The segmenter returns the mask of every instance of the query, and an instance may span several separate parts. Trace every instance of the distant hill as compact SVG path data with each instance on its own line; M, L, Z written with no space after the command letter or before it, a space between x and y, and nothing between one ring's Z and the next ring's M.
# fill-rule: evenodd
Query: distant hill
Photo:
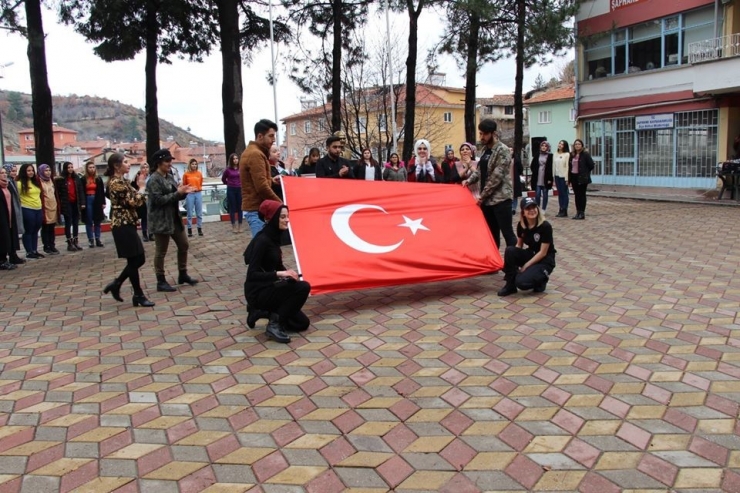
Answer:
M133 106L99 97L70 95L72 96L53 96L53 121L59 125L79 132L76 138L81 141L95 140L99 137L114 142L124 141L129 142L136 140L143 141L146 137L144 111ZM2 117L2 130L5 143L18 147L18 131L24 128L33 128L31 108L31 95L17 92L0 91L0 113ZM165 120L160 119L160 140L166 140L170 137L181 145L186 146L192 141L203 142L201 138Z

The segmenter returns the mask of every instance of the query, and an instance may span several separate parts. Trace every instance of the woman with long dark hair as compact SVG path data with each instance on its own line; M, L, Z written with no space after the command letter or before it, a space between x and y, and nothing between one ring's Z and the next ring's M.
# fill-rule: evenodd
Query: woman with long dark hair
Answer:
M382 181L382 174L380 166L374 158L370 149L366 148L362 150L362 155L358 162L354 167L353 173L355 178L360 180L375 181Z
M97 174L95 162L90 161L86 164L85 173L82 179L82 188L85 194L81 207L83 209L89 248L100 247L105 247L101 240L101 224L105 216L104 212L105 204L105 188L102 180Z
M591 182L591 173L594 168L594 162L589 153L585 151L583 141L577 138L573 144L573 151L570 156L569 163L569 172L568 179L573 189L575 200L577 213L571 219L581 220L585 220L586 196L587 187Z
M18 177L19 185L19 193L22 211L24 232L22 236L23 245L26 251L26 258L31 259L40 259L46 257L37 251L39 232L42 226L43 219L42 200L41 198L42 192L34 166L28 163L21 166Z
M229 157L226 168L222 175L222 182L227 185L227 200L228 212L230 219L233 233L240 233L243 219L242 208L241 183L239 168L239 156L233 152Z
M405 182L408 178L407 171L398 154L394 152L389 157L389 162L385 163L385 168L383 172L383 180L388 181Z
M202 192L203 178L202 174L199 170L197 160L191 159L188 165L188 170L183 174L182 184L192 186L194 191L188 194L186 198L186 208L188 237L192 237L192 217L195 216L196 220L197 231L199 236L204 236L202 228L203 215L202 212Z
M55 185L59 199L59 204L60 212L64 219L65 233L67 245L67 251L74 252L82 249L79 245L78 240L78 236L80 216L80 201L83 196L82 183L74 168L74 164L70 162L65 162L62 166L62 171L60 175L55 178Z
M551 152L551 145L546 141L540 142L540 153L534 156L530 164L531 176L531 184L536 192L535 200L542 210L546 211L548 202L549 192L552 188L553 184L553 156Z
M127 264L116 279L104 287L104 294L110 293L115 300L121 302L120 290L123 283L126 279L130 280L133 290L132 306L153 307L155 304L147 299L140 285L139 270L145 262L145 253L143 244L137 232L138 215L137 210L145 200L145 196L135 191L125 176L129 170L130 166L121 153L113 153L108 160L108 166L104 175L110 178L107 185L107 194L111 202L111 229L118 256L127 260Z
M568 169L570 157L570 150L567 141L561 139L558 143L556 153L554 154L553 169L555 183L558 193L559 211L556 217L568 217L569 198L568 185Z

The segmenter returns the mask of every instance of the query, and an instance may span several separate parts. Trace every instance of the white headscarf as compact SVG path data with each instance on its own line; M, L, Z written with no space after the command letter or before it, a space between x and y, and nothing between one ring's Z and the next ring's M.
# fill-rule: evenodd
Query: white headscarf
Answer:
M415 142L414 149L416 150L421 146L426 146L428 155L426 162L422 162L419 160L418 151L417 151L416 162L416 168L415 173L418 178L422 171L425 171L427 175L434 176L434 168L430 159L431 157L431 147L429 141L425 139L420 139Z

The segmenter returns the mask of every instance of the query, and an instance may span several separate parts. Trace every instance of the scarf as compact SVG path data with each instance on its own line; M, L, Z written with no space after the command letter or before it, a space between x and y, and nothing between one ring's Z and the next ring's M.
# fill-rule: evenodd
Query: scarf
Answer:
M45 164L41 164L40 166L39 164L38 170L39 178L43 181L47 182L51 181L51 177L46 177L44 172L48 169L50 169L49 165Z

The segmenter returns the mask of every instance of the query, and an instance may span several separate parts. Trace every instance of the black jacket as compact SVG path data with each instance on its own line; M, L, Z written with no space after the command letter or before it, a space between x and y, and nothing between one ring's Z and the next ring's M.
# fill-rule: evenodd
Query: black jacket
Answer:
M351 163L346 159L340 156L336 161L332 160L328 154L327 154L318 161L316 165L316 178L354 178ZM344 166L348 166L349 172L343 177L339 176L339 171Z
M253 304L254 300L261 290L271 286L278 280L277 272L286 270L282 260L282 252L280 247L281 237L281 232L279 228L279 217L283 206L275 212L273 217L253 239L254 245L248 268L246 281L244 285L245 295L249 303Z
M354 166L353 174L356 179L365 180L366 176L366 166L364 162L363 163L359 163ZM382 181L382 172L379 164L374 164L375 174L375 181Z
M552 189L554 180L553 173L553 154L548 152L545 168L545 178L544 180L545 188L549 190ZM530 167L531 173L531 179L530 183L533 190L535 190L538 183L539 173L539 154L533 157Z
M574 153L570 155L568 169L568 180L571 184L575 183L581 185L586 185L591 183L591 173L596 165L588 152L582 151L579 158L579 174L574 174L571 172Z
M69 205L69 196L67 186L67 177L63 174L54 178L54 182L57 193L59 197L59 209L60 213L65 214L67 213ZM84 196L85 198L85 191L82 185L82 181L77 173L73 173L72 176L75 184L76 202L76 206L79 211L80 205L85 203Z

